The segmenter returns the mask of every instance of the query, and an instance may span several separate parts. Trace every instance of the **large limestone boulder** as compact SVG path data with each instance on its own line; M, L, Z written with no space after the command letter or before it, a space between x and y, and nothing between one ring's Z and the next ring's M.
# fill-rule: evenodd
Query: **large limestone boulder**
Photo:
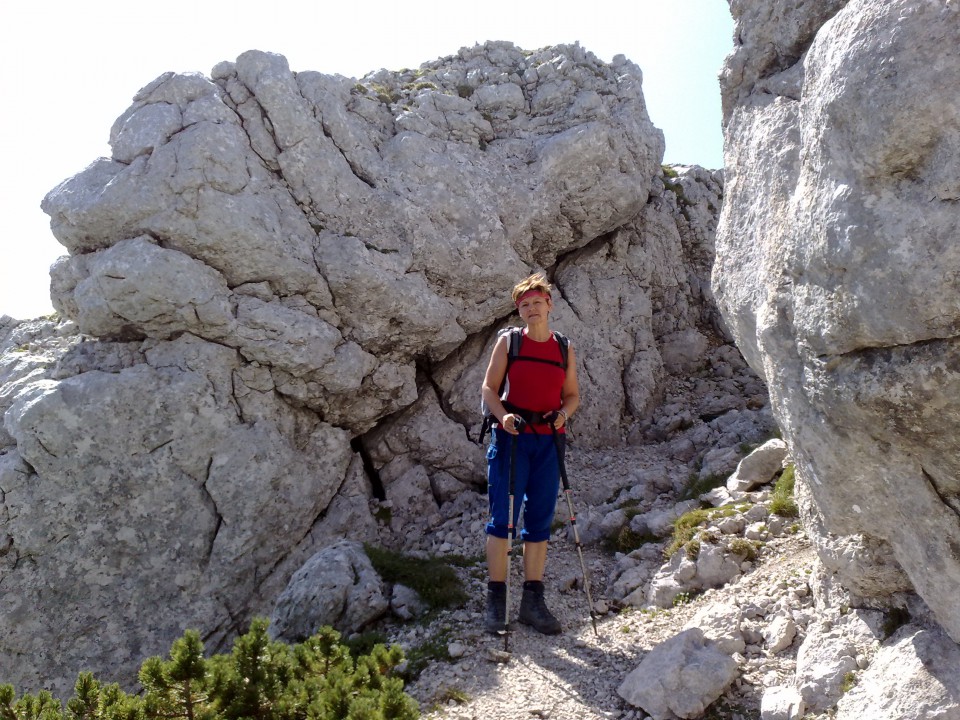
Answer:
M182 335L175 348L163 347L146 362L112 372L94 370L62 379L40 379L21 390L5 414L5 429L18 443L0 454L6 546L3 559L4 676L28 688L69 681L66 669L94 666L106 670L139 665L147 647L160 649L188 627L202 627L216 640L229 632L223 621L238 612L265 611L282 587L284 571L291 572L303 561L308 545L304 540L337 492L351 458L347 432L318 420L301 424L299 436L283 433L280 422L243 422L229 398L230 371L237 363L231 350ZM43 648L56 648L55 663L38 662ZM175 353L178 362L195 362L198 369L175 366L168 356Z
M851 545L874 562L898 565L954 641L960 641L960 467L957 444L960 421L960 378L956 366L960 292L955 269L960 261L957 166L960 161L960 107L950 91L960 84L960 56L942 51L960 44L960 8L955 3L885 0L813 3L796 0L771 4L758 1L731 3L737 23L737 47L724 70L726 187L713 281L717 301L746 359L769 383L774 410L803 482L807 484L823 522L823 548L837 538L860 537ZM902 582L886 587L867 578L855 591L880 596L902 589ZM872 570L873 578L898 574Z
M450 495L483 490L483 454L469 439L479 426L478 389L496 329L514 320L509 288L532 270L545 268L558 286L555 323L578 347L583 405L576 419L577 440L589 446L617 443L633 428L649 426L671 372L707 365L706 353L721 342L708 282L723 176L700 168L661 169L663 139L644 109L640 69L621 56L607 65L576 44L526 53L509 43L486 43L401 73L379 71L359 80L290 70L283 56L252 50L204 75L167 73L145 86L110 130L112 157L100 159L50 192L42 204L67 254L51 270L51 293L60 321L0 324L0 521L0 606L0 676L26 691L44 686L66 693L81 668L127 682L143 657L165 652L186 627L198 627L216 651L255 614L268 614L295 571L341 537L404 544L411 534L382 528L369 509L371 500L396 504L398 521L417 493L427 494L430 523L451 518ZM684 349L676 338L706 339Z

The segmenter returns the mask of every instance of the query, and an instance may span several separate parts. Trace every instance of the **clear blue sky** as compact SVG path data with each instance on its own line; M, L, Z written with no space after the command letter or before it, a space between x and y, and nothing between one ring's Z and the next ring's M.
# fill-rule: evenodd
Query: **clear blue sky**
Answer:
M606 62L620 52L642 67L648 112L666 137L665 163L697 164L710 168L722 167L721 114L717 74L732 45L732 22L726 0L597 0L593 2L492 0L471 4L420 0L411 4L365 0L343 3L295 0L208 2L204 0L168 0L141 4L125 0L49 0L33 3L11 0L0 6L0 94L4 98L0 124L3 171L0 223L0 312L23 320L51 312L48 267L64 250L54 239L38 203L49 190L100 156L109 156L108 137L112 122L126 109L136 91L165 71L209 73L214 65L252 48L282 53L295 71L310 70L360 77L375 69L413 67L485 40L508 40L525 49L576 41Z

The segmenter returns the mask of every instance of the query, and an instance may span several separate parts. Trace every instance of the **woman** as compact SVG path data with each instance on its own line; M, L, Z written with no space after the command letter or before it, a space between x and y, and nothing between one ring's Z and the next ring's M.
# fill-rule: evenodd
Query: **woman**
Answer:
M554 427L560 435L560 448L564 447L564 426L580 404L574 350L568 343L564 354L558 336L549 328L549 315L553 308L550 285L543 273L537 273L516 284L512 295L523 323L519 354L511 361L509 357L509 335L502 334L495 345L482 386L482 398L496 420L488 452L488 487L491 519L486 527L487 539L486 551L489 575L485 624L487 631L498 632L506 627L506 580L508 569L508 500L512 442L516 442L514 498L523 498L524 585L518 620L545 634L558 634L561 630L561 625L545 605L543 580L548 541L559 489L559 458L553 435ZM522 503L514 502L513 526L517 524ZM506 391L500 395L506 379Z

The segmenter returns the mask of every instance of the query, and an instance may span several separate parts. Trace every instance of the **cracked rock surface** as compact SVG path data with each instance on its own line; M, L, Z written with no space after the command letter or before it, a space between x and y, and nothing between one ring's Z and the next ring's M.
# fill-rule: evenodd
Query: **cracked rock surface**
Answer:
M719 305L747 361L768 381L775 416L814 500L817 545L824 562L842 571L845 584L861 597L885 603L895 592L915 588L953 640L960 643L960 470L956 448L960 399L957 365L958 289L958 162L960 158L960 112L953 96L938 89L960 84L960 58L936 50L960 43L960 7L950 2L851 0L844 2L731 2L738 25L737 48L724 70L726 187L713 283Z

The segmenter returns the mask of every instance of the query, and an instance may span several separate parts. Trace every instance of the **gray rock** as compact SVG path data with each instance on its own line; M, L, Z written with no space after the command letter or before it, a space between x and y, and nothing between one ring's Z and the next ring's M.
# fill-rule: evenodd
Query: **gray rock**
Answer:
M836 623L816 623L809 627L797 655L796 685L810 711L816 712L823 711L835 705L843 693L843 688L847 675L858 670L856 658L861 648L870 648L876 640L870 628L857 611L853 611L838 618Z
M297 448L272 425L239 423L235 408L226 401L233 351L182 337L175 352L185 368L163 367L162 354L155 355L156 368L142 364L113 373L88 372L58 381L39 379L21 391L5 414L6 429L17 441L17 455L30 465L17 490L3 494L11 518L4 527L13 539L16 554L33 553L32 571L16 565L5 575L4 618L21 618L4 626L4 636L24 653L33 645L59 648L56 663L110 667L141 663L144 646L160 648L182 633L183 616L189 614L200 627L220 627L226 607L255 607L282 589L276 576L258 577L259 569L302 561L300 544L336 492L351 456L343 431L318 423L302 426L304 450ZM59 677L49 664L21 662L25 683ZM129 612L108 614L96 636L78 630L92 623L91 613L120 602ZM186 369L193 364L211 369L204 373ZM52 573L62 580L51 585L44 578ZM131 620L151 616L149 625Z
M664 537L672 533L674 524L677 519L689 510L696 509L699 505L698 500L691 500L674 505L667 509L653 510L637 517L643 517L642 521L652 534L659 537Z
M389 603L391 611L403 620L411 620L416 618L423 614L428 607L427 605L416 591L402 584L394 584Z
M621 530L627 523L627 517L626 512L622 509L615 509L605 515L601 521L601 530L606 536L610 536Z
M649 580L652 570L646 565L638 565L622 572L607 592L611 599L622 600L627 604L639 606L645 603L645 597L642 591L643 586ZM634 598L633 592L641 590Z
M735 470L742 456L742 452L738 446L719 446L710 450L704 455L698 477L702 480L725 477Z
M787 455L787 445L780 439L771 439L753 451L739 462L735 471L727 480L726 487L731 492L745 492L770 482L781 468L783 462Z
M766 628L763 634L766 647L769 652L775 654L781 652L789 647L793 642L797 634L797 627L795 621L791 616L786 614L779 615L772 620Z
M378 524L366 508L378 478L400 517L411 509L401 478L416 465L425 470L411 486L430 495L420 518L439 527L438 549L460 550L466 532L482 533L482 519L469 502L455 518L453 493L484 489L484 458L466 434L478 426L477 391L496 330L511 320L510 285L535 269L548 268L557 286L554 325L572 337L579 357L583 403L574 420L577 441L590 448L620 442L622 428L651 423L675 368L710 368L715 342L725 342L709 290L714 231L723 188L723 173L679 167L672 192L663 183L663 135L651 123L643 100L640 69L623 58L608 66L576 44L526 52L508 43L485 43L423 65L420 83L384 70L357 81L308 71L293 73L282 56L252 50L217 66L209 76L166 73L140 90L109 133L113 153L60 184L42 201L54 234L70 254L52 269L51 296L65 323L0 323L0 403L4 482L5 533L12 541L0 625L0 674L26 691L49 687L66 694L82 665L107 681L129 679L145 655L165 653L189 617L217 652L255 615L271 607L302 563L338 536L420 546L422 536ZM757 413L729 410L705 434L735 446L759 425ZM680 409L681 424L702 422L688 409ZM664 475L650 499L677 480Z
M808 482L804 481L802 474L795 486L795 497L805 527L817 550L818 555L825 569L834 575L845 588L855 595L861 597L881 597L899 592L912 591L913 586L901 568L890 560L892 552L888 543L870 534L834 535L826 529L824 518L814 500Z
M392 521L397 531L406 528L416 527L430 513L439 509L433 497L429 476L423 466L417 465L389 484L386 489L388 500L391 504L393 515Z
M665 369L672 374L684 373L692 373L704 364L708 343L707 338L695 329L690 329L680 331L664 338L661 353Z
M644 596L634 592L624 600L630 599L633 605L642 605L648 602L657 607L665 608L672 607L678 595L688 590L689 586L675 574L674 569L678 569L681 561L678 557L671 565L664 566L652 578ZM696 567L691 563L687 564L691 567Z
M235 321L229 301L229 292L225 280L216 270L184 253L160 247L148 237L142 236L131 240L120 241L102 252L76 256L53 265L53 283L58 289L57 299L60 309L75 318L83 332L105 338L153 337L167 339L185 332L216 339L229 335Z
M634 670L629 673L617 690L618 694L633 706L641 708L655 720L669 720L699 717L710 704L716 700L737 676L737 662L706 639L698 628L690 628L679 633L651 650Z
M734 502L734 499L726 487L721 486L701 495L699 498L701 502L705 502L715 507L719 507Z
M742 609L733 603L707 605L697 612L694 616L686 625L684 629L699 628L706 639L713 642L719 650L732 656L736 653L743 653L745 648L745 639L741 631Z
M891 552L873 558L903 572L954 641L960 641L960 560L953 548L960 533L960 494L955 404L960 392L954 364L959 291L951 270L960 260L959 247L941 239L958 235L956 166L960 109L941 89L960 76L960 58L939 52L960 42L960 8L956 4L860 0L816 2L736 3L739 44L723 71L726 177L724 209L718 231L713 290L727 324L750 366L773 383L770 398L784 437L823 517L825 530L836 537L867 535L887 545ZM871 589L882 603L892 590L875 583Z
M796 689L788 686L774 686L764 690L761 700L761 720L801 720L805 714L805 703Z
M454 501L468 491L468 486L445 471L440 471L430 475L430 486L434 497L441 506Z
M932 717L954 720L960 717L960 675L956 672L960 664L960 647L941 631L905 626L879 650L868 668L858 678L856 685L838 701L836 716L838 720L857 720L864 718L879 720L919 720Z
M270 632L272 637L289 642L299 642L314 634L321 626L330 626L344 633L355 632L384 614L392 603L384 595L386 589L366 555L361 544L350 541L342 541L315 554L291 577L290 581L277 600L271 616Z
M725 534L732 534L737 535L742 534L746 526L746 519L741 515L734 515L719 519L716 526L719 531Z
M739 560L723 546L703 543L696 559L696 581L698 589L705 589L723 586L741 574Z
M458 642L452 642L448 644L447 652L451 658L456 659L463 657L468 651L465 644Z

